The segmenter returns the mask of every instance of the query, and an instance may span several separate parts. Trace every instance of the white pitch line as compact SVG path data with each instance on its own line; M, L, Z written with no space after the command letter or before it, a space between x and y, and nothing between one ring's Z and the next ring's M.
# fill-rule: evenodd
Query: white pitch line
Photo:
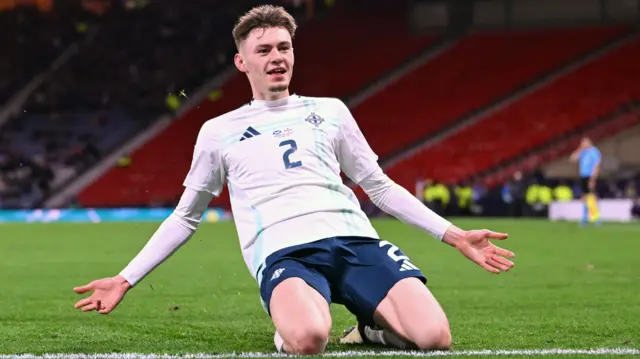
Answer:
M351 351L327 352L319 356L327 357L398 356L421 357L446 357L469 356L512 356L517 355L524 356L595 355L640 355L640 349L622 348L569 349L562 349L557 348L553 349L494 350L434 351ZM54 353L38 355L30 354L0 354L0 359L211 359L244 358L258 359L263 358L286 358L291 356L286 354L257 352L245 352L241 353L224 353L216 354L200 353L177 355L172 354L114 353L81 354L75 353Z

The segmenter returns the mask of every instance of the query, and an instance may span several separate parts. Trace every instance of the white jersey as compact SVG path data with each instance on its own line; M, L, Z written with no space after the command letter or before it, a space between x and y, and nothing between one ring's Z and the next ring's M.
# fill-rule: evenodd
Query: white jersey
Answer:
M350 179L357 183L379 169L376 155L370 148L346 105L338 99L304 97L293 95L277 101L254 101L238 109L208 121L203 126L198 136L191 168L184 183L186 187L219 195L226 181L229 190L233 215L245 262L253 276L260 282L262 265L271 253L284 248L335 236L359 236L379 238L352 191L343 184L340 174L341 169Z

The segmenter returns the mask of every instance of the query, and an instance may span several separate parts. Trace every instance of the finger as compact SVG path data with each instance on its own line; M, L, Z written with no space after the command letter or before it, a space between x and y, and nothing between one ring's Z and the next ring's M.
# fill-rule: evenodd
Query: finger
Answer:
M73 288L73 289L76 293L81 294L85 293L94 289L93 282L90 283L84 286L81 286Z
M514 265L515 264L511 261L507 259L496 255L496 256L493 257L494 260L499 263L507 266L511 269Z
M493 239L503 240L508 238L508 234L499 232L489 231L491 230L486 230L485 233L485 237L487 237Z
M110 305L107 305L102 307L97 311L101 314L107 314L112 311L114 307Z
M514 258L515 256L516 255L512 252L499 247L495 247L495 253L500 256L505 257Z
M511 268L507 265L499 263L499 262L492 258L489 258L486 263L495 268L497 268L501 270L506 272L507 271Z
M82 310L84 312L95 310L98 308L98 303L94 302L91 303L83 307Z
M481 267L488 271L492 273L499 274L500 272L500 270L496 268L495 268L488 264L484 262L479 262L481 263L478 263Z
M92 299L89 297L78 301L75 305L74 308L77 309L91 303Z

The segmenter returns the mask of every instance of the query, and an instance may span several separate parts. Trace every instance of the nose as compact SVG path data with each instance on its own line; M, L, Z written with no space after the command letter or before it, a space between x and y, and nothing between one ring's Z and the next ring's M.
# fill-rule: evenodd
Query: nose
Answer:
M279 64L279 63L283 62L283 57L279 50L277 49L273 49L271 52L270 57L270 61L275 64Z

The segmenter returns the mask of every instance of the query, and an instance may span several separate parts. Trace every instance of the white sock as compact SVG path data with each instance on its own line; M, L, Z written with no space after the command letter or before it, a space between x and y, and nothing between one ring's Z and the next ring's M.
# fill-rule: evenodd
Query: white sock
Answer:
M284 340L283 339L277 331L276 330L274 337L274 343L278 352L280 353L284 352L283 351Z

